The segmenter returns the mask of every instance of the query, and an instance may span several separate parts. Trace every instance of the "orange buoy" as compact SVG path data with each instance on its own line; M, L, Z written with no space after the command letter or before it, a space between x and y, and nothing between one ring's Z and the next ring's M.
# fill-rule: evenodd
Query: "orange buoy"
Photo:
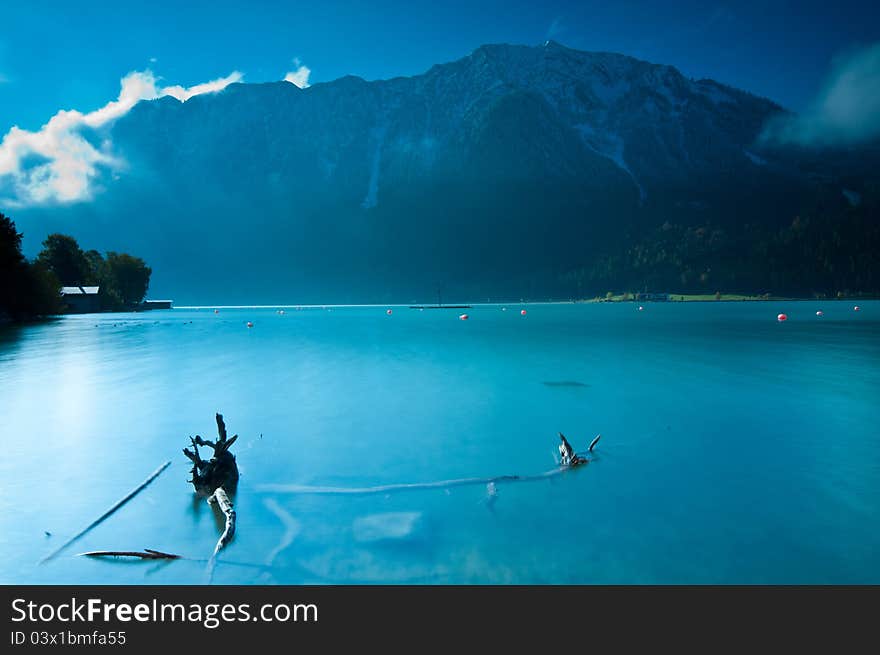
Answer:
M824 312L821 310L816 311L816 317L820 317L824 316Z
M522 309L520 313L523 317L524 316L527 314L527 311L524 309Z
M858 306L854 306L853 310L857 312L860 311L860 306L856 305Z
M468 320L469 318L468 314L464 313L466 314L461 314L459 317L460 320Z
M392 315L392 309L387 309L386 312L387 315Z
M783 322L787 320L787 315L783 313L779 313L781 314L778 314L777 319L779 322Z
M246 325L248 328L252 328L254 326L253 322L249 321L246 324Z

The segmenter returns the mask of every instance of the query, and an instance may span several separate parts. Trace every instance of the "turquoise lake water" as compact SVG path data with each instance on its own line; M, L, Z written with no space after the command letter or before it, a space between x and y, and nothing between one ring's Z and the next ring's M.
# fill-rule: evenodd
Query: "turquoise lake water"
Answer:
M215 438L214 412L224 413L242 474L237 496L238 532L212 574L215 583L880 583L880 303L812 302L645 304L532 305L475 306L461 322L457 311L375 307L325 308L192 309L67 317L48 324L0 328L0 583L205 583L207 561L222 528L211 507L193 498L188 462L181 452L191 434ZM601 432L593 462L545 480L499 484L493 499L483 485L362 495L309 495L266 492L263 483L355 487L544 472L554 469L559 430L580 450ZM173 464L142 493L54 559L42 565L39 560L95 519L168 459ZM179 554L188 559L169 562L91 560L76 555L87 550L138 550L146 547Z

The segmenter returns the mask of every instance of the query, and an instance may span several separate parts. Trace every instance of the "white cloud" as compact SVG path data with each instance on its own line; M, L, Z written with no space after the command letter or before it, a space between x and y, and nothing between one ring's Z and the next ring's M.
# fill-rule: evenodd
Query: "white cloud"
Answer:
M243 76L241 72L235 71L226 77L200 84L187 88L179 86L172 86L163 88L160 95L164 96L166 95L174 97L180 101L184 102L194 96L209 93L214 93L222 90L230 84L240 82Z
M296 70L288 72L283 79L301 88L305 88L309 87L309 79L311 71L307 66L301 64L300 59L294 59L294 65L297 66Z
M767 125L762 135L763 140L811 146L824 146L851 145L880 137L880 42L838 58L820 93L802 114L777 118Z
M94 183L102 168L119 169L125 164L112 154L112 143L106 137L102 139L99 130L129 112L139 101L171 96L183 102L196 95L220 91L231 83L241 80L241 73L235 72L224 78L186 88L180 86L158 87L157 80L150 70L132 72L122 78L119 96L99 109L86 113L75 110L61 110L37 131L23 130L14 125L0 142L0 199L10 206L24 206L55 203L67 203L91 199L94 192Z

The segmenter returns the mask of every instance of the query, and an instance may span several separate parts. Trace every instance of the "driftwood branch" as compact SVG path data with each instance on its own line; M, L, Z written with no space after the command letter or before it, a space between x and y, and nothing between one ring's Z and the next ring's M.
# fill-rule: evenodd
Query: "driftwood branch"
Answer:
M235 533L236 521L236 514L231 501L225 491L222 487L218 487L213 494L208 500L209 504L216 505L225 516L225 527L223 532L217 542L214 550L208 562L206 573L207 580L209 584L212 582L218 554L231 540Z
M236 515L230 495L235 493L239 476L236 460L229 450L237 439L238 435L228 438L226 426L222 414L216 413L216 420L218 436L217 441L206 440L199 435L190 438L192 449L184 448L183 452L193 464L191 481L197 494L206 498L209 504L218 508L225 518L225 526L208 563L208 581L212 579L218 553L231 541L235 533L236 523ZM203 460L198 450L199 446L207 447L213 449L213 455L210 460Z
M213 557L216 557L217 553L229 543L234 535L236 524L236 514L231 501L223 488L219 487L209 501L216 504L225 517L225 528L214 549Z
M181 559L180 555L166 553L159 551L145 548L143 551L94 551L82 553L79 556L96 557L133 557L147 560L166 559Z
M151 483L157 477L172 463L167 461L157 469L142 483L121 499L94 521L55 550L40 561L41 564L46 562L56 557L63 550L98 525L115 512Z
M230 493L234 493L238 480L239 475L234 455L230 454L229 449L239 436L235 434L231 439L227 439L227 431L222 415L218 413L216 419L219 438L216 442L204 439L198 435L190 438L192 450L184 447L183 452L193 464L191 482L199 495L210 498L218 487L224 487ZM199 445L213 449L213 455L210 460L202 459L198 449Z

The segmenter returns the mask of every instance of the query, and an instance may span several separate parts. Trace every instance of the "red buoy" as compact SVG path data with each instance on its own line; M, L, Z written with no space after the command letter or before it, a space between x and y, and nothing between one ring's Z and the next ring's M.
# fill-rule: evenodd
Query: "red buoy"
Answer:
M466 314L461 314L459 317L460 320L468 320L469 318L468 314L464 313Z
M820 317L824 316L824 312L822 310L818 310L816 313L817 318L818 317Z
M386 312L387 315L392 315L392 309L387 309Z
M255 325L250 321L249 320L246 324L246 326L249 328L251 328Z
M860 311L860 306L856 305L858 306L854 306L854 311Z
M777 319L779 322L783 322L787 320L787 315L783 313L779 313L781 314L778 314Z
M520 313L523 317L524 316L527 314L527 311L524 309L522 309Z

